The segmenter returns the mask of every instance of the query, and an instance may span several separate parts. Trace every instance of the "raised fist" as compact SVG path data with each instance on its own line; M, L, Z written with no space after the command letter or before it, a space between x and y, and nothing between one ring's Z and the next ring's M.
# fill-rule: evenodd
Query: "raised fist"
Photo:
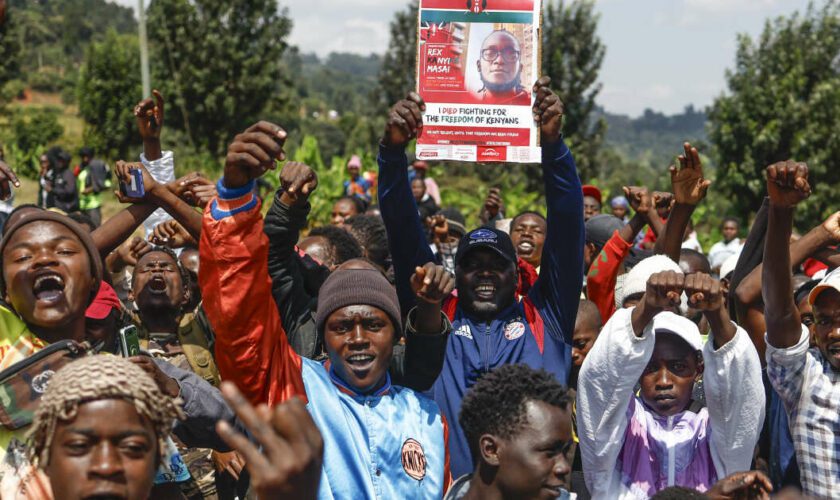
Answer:
M422 267L416 267L415 272L412 276L410 281L412 289L418 299L430 303L440 303L453 291L455 284L454 277L445 270L443 266L437 265L432 262L428 262Z
M625 196L634 212L646 217L653 206L653 199L646 187L630 186L624 186L623 189Z
M681 301L681 297L684 287L685 276L681 273L673 271L663 271L652 275L648 280L644 297L645 305L654 308L664 309L679 306Z
M564 112L564 106L561 100L550 88L551 79L547 76L543 76L534 84L533 91L536 95L534 105L532 110L534 118L540 128L542 142L547 144L557 142L560 138Z
M840 242L840 211L839 211L832 214L823 222L822 226L823 230L827 233L830 239L834 242Z
M308 166L302 163L296 162L287 162L283 167L280 173L279 178L283 191L281 198L284 204L290 206L294 205L298 206L302 206L306 204L309 196L318 186L318 179L316 173Z
M789 160L784 162L779 162L767 167L766 172L768 196L772 205L786 207L792 207L808 197L812 193L808 180L808 168L806 164Z
M392 146L405 147L409 141L418 136L422 131L423 124L422 115L426 108L424 101L416 92L410 92L405 99L398 101L389 111L385 132L382 139L382 143L387 146Z
M224 183L225 187L233 189L244 186L252 180L262 176L265 172L276 168L275 160L285 160L285 153L283 149L287 135L285 131L277 125L264 121L260 121L236 136L229 147L225 162Z
M503 201L502 203L500 188L490 188L489 192L485 200L484 207L488 217L488 221L497 216L502 209L503 211Z
M159 138L164 119L164 99L159 91L155 89L152 92L155 99L147 98L139 102L135 107L133 113L136 118L139 131L143 140Z
M689 306L700 311L715 311L719 309L723 306L723 292L721 288L720 281L704 273L694 273L685 277L683 290L687 296Z

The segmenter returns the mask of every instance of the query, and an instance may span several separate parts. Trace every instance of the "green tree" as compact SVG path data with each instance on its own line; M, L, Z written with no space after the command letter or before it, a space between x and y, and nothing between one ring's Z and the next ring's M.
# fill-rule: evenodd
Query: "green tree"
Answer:
M167 111L169 126L181 128L194 146L221 156L232 137L288 98L283 87L290 87L287 74L283 71L282 58L287 48L286 39L291 29L291 22L284 12L278 11L276 0L153 0L148 9L149 37L153 55L154 86L160 88L171 104Z
M830 0L821 8L809 7L804 15L798 13L767 22L761 35L755 41L746 35L739 35L735 69L727 71L728 92L714 101L709 116L710 141L714 144L718 170L715 189L725 191L739 213L745 214L757 209L765 195L764 167L777 161L793 159L809 163L814 194L804 204L805 214L811 222L840 205L840 191L834 188L840 181L840 137L836 132L840 127L840 78L837 71L840 58L840 10L836 1Z
M412 0L410 4L402 11L397 12L390 25L390 40L379 73L379 88L375 95L374 101L379 111L384 111L394 103L405 96L406 92L416 87L415 73L417 49L418 0Z
M20 77L20 68L19 61L20 49L18 35L15 31L11 12L5 12L5 7L2 16L5 19L0 20L0 110L2 110L4 103L12 99L19 88L9 84Z
M596 82L606 49L596 32L600 16L594 12L594 0L575 0L571 2L547 0L543 9L542 44L542 74L552 78L552 87L564 103L565 111L563 128L565 137L574 151L576 163L584 179L598 176L602 166L598 164L597 158L607 127L605 119L600 118L593 123L592 119L596 98L601 89L601 84Z
M7 153L12 164L19 174L32 178L35 178L39 171L37 160L47 145L61 137L64 130L58 121L59 109L50 107L36 107L15 107L11 114L10 121L11 139Z
M84 64L81 71L78 87L79 113L85 122L84 137L85 143L93 147L103 156L113 158L129 158L132 145L139 145L139 140L134 127L133 107L139 100L142 93L139 72L139 51L136 37L131 35L120 35L111 30L105 36L102 42L93 43L88 48Z

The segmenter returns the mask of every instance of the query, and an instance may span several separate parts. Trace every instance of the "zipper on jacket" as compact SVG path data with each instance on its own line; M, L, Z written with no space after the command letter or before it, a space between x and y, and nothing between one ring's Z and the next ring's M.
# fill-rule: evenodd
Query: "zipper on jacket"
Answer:
M489 356L490 334L490 322L485 324L485 336L484 334L485 339L484 358L484 371L486 374L489 370Z
M668 439L668 479L667 486L675 486L675 453L674 448L673 439ZM673 438L672 434L673 430L673 416L669 416L667 419L668 431L669 438Z

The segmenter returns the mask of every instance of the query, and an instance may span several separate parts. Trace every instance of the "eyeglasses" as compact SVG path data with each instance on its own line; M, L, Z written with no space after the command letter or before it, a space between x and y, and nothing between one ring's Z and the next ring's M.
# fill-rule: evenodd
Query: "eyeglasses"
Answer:
M490 48L481 50L481 58L488 62L492 62L496 60L501 53L504 62L510 63L519 60L520 55L520 51L510 48L505 48L500 51L497 49Z

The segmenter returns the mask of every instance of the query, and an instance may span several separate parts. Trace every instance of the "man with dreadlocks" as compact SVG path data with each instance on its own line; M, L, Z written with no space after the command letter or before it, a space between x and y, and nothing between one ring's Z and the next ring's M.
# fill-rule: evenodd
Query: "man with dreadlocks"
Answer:
M128 297L137 307L137 325L140 331L143 345L153 357L184 370L194 373L213 385L218 386L220 379L212 351L213 332L204 318L201 306L194 312L185 310L191 298L190 276L172 249L163 246L153 248L138 259L132 275L132 286ZM194 481L182 488L189 498L211 498L217 494L217 472L227 471L235 483L244 464L237 452L221 453L204 448L193 448L179 445L179 449ZM225 484L232 482L225 478Z
M156 470L165 456L168 439L174 420L183 416L178 401L160 390L155 382L139 367L123 358L112 356L87 356L71 363L56 372L46 390L36 413L31 438L30 454L35 468L23 477L16 492L4 491L4 497L35 499L59 498L72 500L93 497L124 498L130 500L146 500L151 493Z

